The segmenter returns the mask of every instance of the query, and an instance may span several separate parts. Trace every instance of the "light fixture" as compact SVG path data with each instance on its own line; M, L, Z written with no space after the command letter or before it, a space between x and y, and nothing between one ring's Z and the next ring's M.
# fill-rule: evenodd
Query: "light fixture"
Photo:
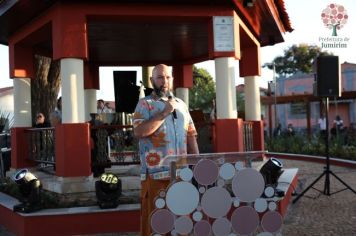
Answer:
M121 194L122 190L121 180L115 175L111 173L103 173L98 181L95 182L95 185L96 195L99 207L103 209L114 208L118 206L119 202L119 198Z
M41 192L42 186L40 180L33 174L27 169L20 169L20 170L16 172L13 178L14 180L17 184L19 188L21 194L21 198L19 199L21 203L16 205L13 207L13 211L18 212L30 213L41 209L42 208L41 201Z
M276 186L278 182L278 179L283 172L282 169L283 165L281 161L276 158L272 157L261 167L260 172L264 178L266 187L268 185Z
M253 7L255 2L255 0L243 0L243 6L246 7Z

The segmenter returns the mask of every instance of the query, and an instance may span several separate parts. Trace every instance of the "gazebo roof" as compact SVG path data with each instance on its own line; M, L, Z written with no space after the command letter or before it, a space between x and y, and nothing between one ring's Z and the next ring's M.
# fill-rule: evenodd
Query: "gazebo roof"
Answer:
M168 2L163 0L148 0L144 1L134 0L101 1L33 0L1 0L0 5L0 43L7 45L12 34L16 32L30 22L35 20L50 9L59 5L70 4L77 7L80 12L86 15L87 22L88 48L91 62L106 65L118 64L123 65L154 64L158 62L172 63L189 62L193 63L214 58L209 51L209 37L211 37L211 16L221 14L220 9L228 9L236 12L253 35L260 42L261 46L272 45L283 41L282 33L293 31L290 25L289 19L285 9L283 0L279 0L272 3L268 1L254 1L253 6L249 7L244 6L245 0L172 0ZM37 44L41 51L52 52L53 48L51 35L52 27L49 23L24 43ZM109 6L115 9L120 9L134 6L137 11L137 16L132 17L132 13L126 13L123 9L115 15L99 15L102 13L93 14L92 8L99 5L104 6ZM153 16L157 7L169 13ZM249 40L244 40L245 35L241 34L241 48L247 45ZM180 7L174 10L176 5Z

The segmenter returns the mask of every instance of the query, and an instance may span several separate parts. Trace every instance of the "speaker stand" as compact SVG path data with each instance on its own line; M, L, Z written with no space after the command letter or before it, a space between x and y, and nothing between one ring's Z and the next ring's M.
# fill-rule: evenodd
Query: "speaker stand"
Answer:
M326 162L326 166L324 167L324 171L303 191L292 201L293 204L297 202L310 188L312 188L316 190L325 195L329 196L333 194L335 194L348 189L349 190L356 194L356 191L353 189L339 177L334 173L330 170L330 166L329 147L329 121L328 117L329 109L329 99L327 96L325 99L325 106L326 128L326 133L325 142ZM345 186L345 188L334 192L330 194L330 175L334 176L339 182ZM324 187L323 191L320 190L313 187L324 175L325 177Z

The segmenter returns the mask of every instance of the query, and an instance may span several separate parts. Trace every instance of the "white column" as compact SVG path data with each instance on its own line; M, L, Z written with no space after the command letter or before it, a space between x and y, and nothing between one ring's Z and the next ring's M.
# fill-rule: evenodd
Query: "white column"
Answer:
M78 59L69 58L65 59L61 59L61 74L62 96L62 123L85 123L85 115L84 92L84 76L83 59Z
M84 90L85 98L85 120L87 121L91 120L90 113L97 113L97 98L96 94L97 90L95 89L86 89Z
M14 122L13 127L30 127L32 126L31 105L31 79L29 78L15 78L13 79L14 89Z
M226 58L219 58L215 59L216 86L216 95L217 119L237 119L236 98L235 77L234 58L228 57L230 58L224 57Z
M176 88L176 97L180 98L181 99L185 102L189 109L189 89L187 88Z
M261 112L260 97L259 82L260 80L259 76L247 76L244 78L245 90L245 120L250 121L254 121L261 120Z

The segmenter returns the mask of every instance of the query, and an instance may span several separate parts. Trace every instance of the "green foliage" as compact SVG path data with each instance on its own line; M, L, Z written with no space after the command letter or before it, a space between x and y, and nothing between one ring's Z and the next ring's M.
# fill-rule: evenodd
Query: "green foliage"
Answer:
M10 128L12 126L13 122L13 116L12 112L10 112L0 109L0 126L2 126L2 128L3 128L7 126L7 128ZM1 128L0 132L2 132L2 130Z
M199 109L204 111L205 112L210 112L212 108L212 101L215 97L216 96L215 87L215 83L213 79L207 70L200 68L198 68L194 66L193 69L193 81L194 85L193 86L189 91L189 103L190 109L194 110L198 110Z
M331 55L333 54L323 50L319 47L315 45L300 44L298 45L293 45L288 48L284 50L284 55L282 56L275 57L273 61L272 61L275 65L275 69L277 74L286 76L291 75L299 71L305 73L312 73L314 68L313 64L317 57L321 55ZM269 69L273 69L271 63L267 63L266 65Z
M266 138L265 143L266 149L271 152L289 153L300 154L321 156L325 156L325 145L324 140L319 137L314 137L309 139L302 135L296 135L291 137L287 136L282 136L271 138ZM329 156L332 157L351 160L356 160L356 145L344 145L341 138L331 139L329 145Z

